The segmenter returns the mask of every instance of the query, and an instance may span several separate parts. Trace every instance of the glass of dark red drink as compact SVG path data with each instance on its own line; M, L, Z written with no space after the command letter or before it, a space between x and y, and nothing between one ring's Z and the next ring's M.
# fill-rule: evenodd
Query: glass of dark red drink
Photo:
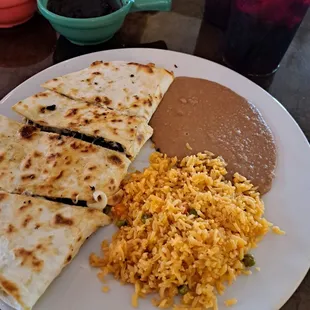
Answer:
M204 17L206 21L218 27L223 30L226 30L229 19L231 0L205 0L205 2Z
M262 76L271 74L275 72L279 66L279 64L289 46L305 15L310 4L310 0L231 0L231 8L230 17L225 39L223 59L226 64L242 74Z

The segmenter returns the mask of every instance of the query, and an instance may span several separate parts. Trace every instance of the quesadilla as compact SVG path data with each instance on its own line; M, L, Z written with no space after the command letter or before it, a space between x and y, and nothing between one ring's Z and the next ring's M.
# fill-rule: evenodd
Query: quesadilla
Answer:
M12 193L25 193L35 196L40 196L52 199L62 199L62 202L72 201L76 203L84 203L89 206L104 208L109 198L113 198L119 187L120 183L126 174L130 161L124 154L100 147L74 138L52 133L41 132L38 128L13 121L0 115L0 188Z
M42 199L19 195L15 195L0 191L0 299L17 309L27 310L31 309L40 297L65 266L71 262L86 239L100 227L109 224L109 217L98 210L91 208L75 207Z
M103 105L111 109L122 111L129 115L134 115L144 117L149 121L174 78L173 73L162 68L158 68L153 64L147 64L147 65L130 62L118 61L109 62L95 61L91 66L83 70L52 79L44 83L42 87L49 89L74 99L96 104Z
M13 106L13 110L25 117L43 130L56 132L68 135L72 135L76 138L80 138L89 142L118 151L125 152L131 160L137 155L144 144L151 136L153 131L144 118L134 116L124 115L117 111L109 109L103 106L98 106L80 101L76 101L51 91L44 91L19 102Z

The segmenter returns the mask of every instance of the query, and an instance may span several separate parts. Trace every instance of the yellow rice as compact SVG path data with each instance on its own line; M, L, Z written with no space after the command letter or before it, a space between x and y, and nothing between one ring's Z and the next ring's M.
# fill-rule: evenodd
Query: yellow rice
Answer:
M273 225L272 230L275 234L281 235L285 235L285 231L281 230L278 226L274 226Z
M189 150L193 150L189 143L186 143L186 148Z
M233 298L234 299L230 299L225 301L225 305L228 307L230 307L236 304L237 304L238 300L237 302L237 299Z
M102 243L103 257L99 257L94 254L90 255L90 264L95 267L100 267L100 276L110 273L123 283L132 283L135 287L135 293L132 299L132 304L138 307L138 298L153 292L157 292L157 298L153 301L158 307L165 308L173 306L177 309L204 309L208 308L217 309L217 294L223 294L226 283L231 284L237 276L246 271L242 260L247 252L256 245L268 231L271 225L263 216L264 206L259 193L253 185L245 178L236 173L232 182L225 180L226 164L221 157L216 158L210 153L200 153L196 156L189 156L180 161L155 152L150 159L150 166L142 172L133 173L121 186L125 193L122 203L128 208L127 221L129 226L124 226L114 235L111 245L105 241ZM181 305L175 305L174 297L178 294L178 288L182 285L187 285L188 291L181 299ZM188 213L189 209L196 209L197 215ZM149 214L149 219L142 221L144 214Z
M107 286L103 286L102 288L102 292L106 293L110 291L110 288Z

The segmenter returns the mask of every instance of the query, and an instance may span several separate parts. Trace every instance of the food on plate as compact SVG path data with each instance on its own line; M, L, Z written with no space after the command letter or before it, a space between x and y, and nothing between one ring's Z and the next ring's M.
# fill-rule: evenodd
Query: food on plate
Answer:
M102 280L106 274L111 273L121 282L135 284L135 292L132 305L137 305L137 299L155 291L158 295L153 304L163 308L174 305L174 296L180 295L182 304L193 309L211 308L217 309L217 293L222 294L226 281L230 284L242 273L249 273L246 268L254 265L255 260L249 253L270 229L271 224L264 217L264 205L259 193L247 179L235 172L232 183L226 179L226 164L222 158L206 152L186 157L180 161L175 157L171 158L159 153L151 154L150 166L143 171L134 173L124 180L122 187L125 194L121 203L113 207L111 211L116 221L122 221L119 231L114 235L111 243L102 242L103 258L91 253L90 265L101 268L98 277Z
M233 298L234 299L230 299L225 301L225 305L228 307L230 307L236 304L237 304L238 300L237 302L237 299Z
M47 9L55 14L67 17L74 18L90 18L104 16L109 14L115 11L120 8L119 4L122 3L118 1L104 0L87 0L89 1L81 0L48 0L47 5Z
M169 156L176 156L180 158L207 150L223 157L227 161L228 178L232 179L233 173L238 172L252 182L262 194L270 191L276 165L276 147L272 133L258 110L244 98L227 88L217 83L202 79L186 77L177 77L171 85L150 123L154 130L153 141L158 149Z
M137 155L144 144L151 136L153 131L144 118L126 115L114 110L109 109L104 106L98 106L80 101L76 101L51 91L44 91L19 102L13 106L13 110L22 115L45 131L51 131L67 135L72 135L76 138L80 138L94 144L109 148L117 151L124 152L132 159Z
M254 256L251 254L245 254L243 259L242 261L246 268L247 267L252 267L256 264Z
M67 205L22 195L13 195L0 190L0 299L17 309L24 310L30 310L51 283L66 265L70 263L75 256L86 239L100 227L106 225L110 222L109 217L98 210L91 208L74 207Z
M272 231L276 234L281 235L285 235L286 234L285 231L284 231L277 226L273 226L272 229Z
M95 61L86 69L49 80L42 85L43 87L54 91L74 99L105 106L109 108L121 111L129 115L141 116L149 120L155 111L164 95L174 78L173 73L161 68L155 67L155 64L140 64L132 62L116 61L109 62Z
M79 204L96 207L102 209L106 206L108 199L112 200L118 192L120 183L126 174L130 161L124 154L100 147L74 138L52 133L41 132L38 128L13 121L0 115L0 188L12 193L26 193L30 195L38 196Z

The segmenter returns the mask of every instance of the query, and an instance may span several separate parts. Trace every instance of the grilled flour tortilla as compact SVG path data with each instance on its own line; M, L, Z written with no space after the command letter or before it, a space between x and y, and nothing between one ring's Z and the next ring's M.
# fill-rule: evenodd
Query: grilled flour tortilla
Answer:
M129 63L122 61L105 62L99 61L95 61L91 66L83 70L65 75L48 81L41 86L67 96L71 98L97 104L103 105L109 108L121 111L129 115L133 115L145 117L149 121L159 104L163 96L174 79L173 73L162 68L158 68L153 64L144 65L135 63Z
M19 195L15 195L0 191L0 299L17 309L31 309L50 284L67 264L73 259L86 239L101 226L107 225L110 221L107 216L98 210L91 208L75 207L42 199Z
M153 131L144 118L121 114L120 112L111 110L103 106L98 106L80 101L76 101L51 91L45 91L21 101L13 106L13 110L30 120L44 129L50 131L73 135L77 138L80 137L84 140L125 153L132 159L137 155L144 144L151 136Z
M0 188L12 193L26 193L31 195L52 198L70 199L74 202L86 202L87 205L103 209L110 198L118 191L121 180L125 177L130 161L125 155L74 138L51 133L42 132L35 127L18 123L0 115Z

